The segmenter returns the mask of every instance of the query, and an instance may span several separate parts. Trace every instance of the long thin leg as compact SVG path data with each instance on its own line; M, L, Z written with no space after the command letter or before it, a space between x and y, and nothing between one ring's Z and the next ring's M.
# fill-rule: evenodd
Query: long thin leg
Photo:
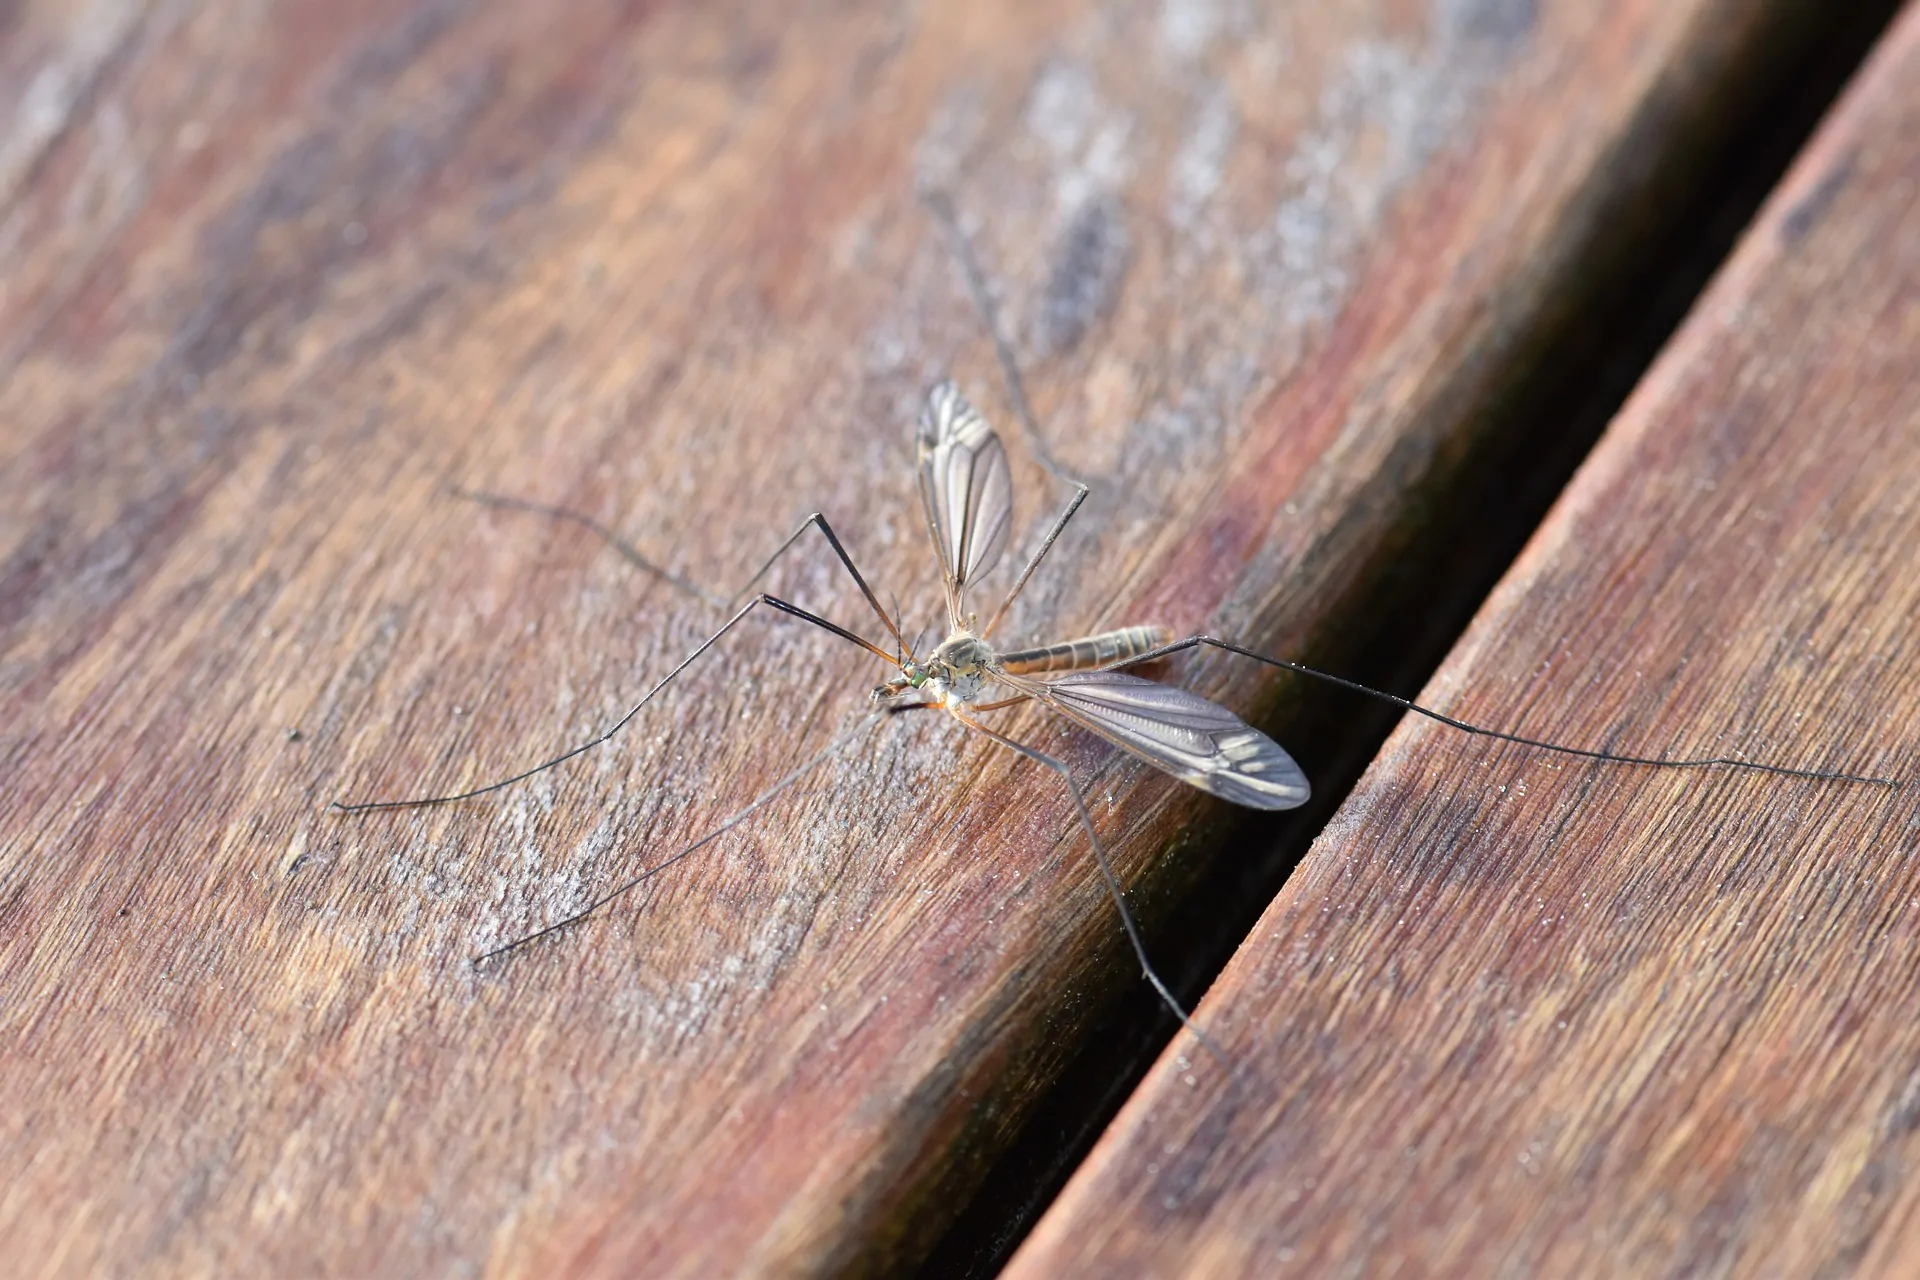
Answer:
M455 496L497 508L534 513L571 522L596 534L632 564L716 608L734 609L810 527L817 527L876 614L904 652L905 646L896 621L883 607L822 513L812 512L761 565L739 590L724 599L659 565L596 519L572 510L499 494L449 487Z
M1077 490L1017 578L1014 585L981 632L989 637L1087 496L1089 487L1060 468L1048 453L1030 405L1013 350L1000 325L997 309L971 245L960 227L951 199L941 190L923 190L922 199L942 231L965 280L971 298L991 338L999 364L1030 452L1047 471Z
M971 704L970 710L976 712L1003 709L1007 707L1021 704L1030 700L1031 695L1022 694L990 702Z
M605 743L621 730L669 683L737 625L756 607L764 605L817 626L870 651L891 664L894 659L875 644L842 627L804 609L769 595L761 594L748 603L648 690L644 696L606 730L594 738L534 767L486 785L456 793L400 800L358 802L350 804L335 800L332 807L341 812L352 813L389 809L429 806L472 798L502 789L559 765Z
M809 527L816 527L827 541L837 558L857 585L876 616L894 639L903 655L907 650L896 619L887 613L822 513L814 512L809 515L740 589L728 601L729 607L743 598L772 567L776 561L800 539Z
M587 905L558 921L496 947L474 958L473 963L479 966L581 922L729 832L833 755L850 740L870 729L886 716L884 712L874 712L854 723L707 834L676 853L590 901Z
M1027 562L1010 590L981 633L983 638L989 636L1022 591L1030 578L1089 494L1088 485L1075 481L1076 492L1049 530L1039 546Z
M1000 363L1000 373L1007 381L1007 392L1013 399L1013 412L1027 438L1027 448L1042 467L1069 484L1080 484L1053 460L1034 420L1032 404L1027 401L1027 384L1021 380L1019 363L1013 358L1013 347L1000 327L1000 311L993 303L993 291L987 288L987 278L953 208L953 200L944 191L922 190L919 196L941 231L967 285L967 293L993 341L993 355Z
M1145 977L1165 1005L1215 1058L1231 1070L1231 1065L1222 1052L1201 1030L1154 969L1118 879L1110 864L1082 794L1065 762L995 731L950 706L949 710L963 724L1024 757L1057 773L1065 784L1090 843L1096 862Z
M536 514L573 523L595 534L637 568L716 608L731 608L735 600L725 599L653 561L607 526L592 517L573 510L500 494L449 486L448 491L454 496L495 508Z
M1399 696L1286 660L1272 657L1209 635L1195 635L1114 664L1115 669L1148 662L1204 644L1374 698L1436 721L1461 732L1551 752L1619 764L1676 768L1727 767L1796 778L1876 785L1896 789L1902 785L1898 780L1841 772L1775 765L1722 756L1699 758L1648 757L1575 747L1469 724Z

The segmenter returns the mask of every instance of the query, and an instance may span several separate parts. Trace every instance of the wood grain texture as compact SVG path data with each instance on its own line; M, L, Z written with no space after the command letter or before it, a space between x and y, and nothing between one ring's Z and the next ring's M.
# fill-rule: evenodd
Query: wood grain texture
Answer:
M1406 722L1199 1010L1241 1068L1238 1081L1163 1061L1017 1256L1009 1275L1909 1276L1920 1272L1920 801L1913 727L1920 685L1911 632L1920 592L1911 554L1920 530L1920 7L1910 6L1422 700L1460 716L1572 741L1681 754L1726 753L1904 777L1906 790L1615 768L1467 742L1430 723Z
M546 3L37 1L0 7L0 680L8 710L0 730L0 1255L41 1274L815 1273L911 1261L964 1198L1100 1005L1136 979L1063 798L1030 768L941 723L899 724L604 921L489 973L468 960L713 826L851 712L881 672L868 657L794 625L755 625L591 761L494 798L436 812L342 820L325 802L479 783L593 733L718 622L713 611L631 570L579 532L454 501L448 483L505 490L591 512L699 581L731 586L809 509L830 512L872 578L931 618L931 563L909 494L907 428L924 386L949 365L1004 424L989 351L913 188L951 184L1002 290L1056 454L1098 491L1007 631L1022 641L1139 620L1224 631L1295 654L1336 656L1487 431L1489 409L1631 239L1622 234L1743 72L1800 36L1820 5L1492 0L1263 8L1202 4ZM1015 716L1013 730L1067 756L1088 782L1149 925L1180 885L1171 861L1217 855L1231 814L1059 729ZM1739 655L1756 701L1727 725L1743 747L1783 741L1779 664L1815 650ZM779 591L856 624L859 601L816 546L774 574ZM1285 720L1271 682L1229 662L1198 660L1177 676L1240 710ZM1062 495L1017 456L1023 536ZM1662 680L1636 668L1606 688L1652 716ZM1780 823L1857 800L1793 792ZM1779 789L1712 787L1740 815ZM1582 726L1653 731L1596 707ZM1472 710L1519 713L1496 684Z

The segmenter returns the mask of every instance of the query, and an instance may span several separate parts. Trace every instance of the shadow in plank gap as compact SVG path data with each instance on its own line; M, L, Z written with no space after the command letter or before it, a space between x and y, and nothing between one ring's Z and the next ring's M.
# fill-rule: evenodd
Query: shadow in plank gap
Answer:
M1196 1011L1247 1070L1221 1082L1164 1060L1132 1097L1007 1268L1007 1276L1359 1274L1460 1275L1913 1275L1920 1269L1920 965L1917 795L1747 779L1700 780L1558 767L1508 751L1469 761L1435 728L1404 724ZM1477 713L1522 704L1554 723L1780 745L1912 778L1920 674L1907 639L1920 596L1909 550L1920 537L1920 253L1920 204L1920 8L1909 7L1887 31L1425 695ZM1647 672L1662 672L1664 707L1644 701Z
M1813 14L1793 38L1775 39L1702 115L1695 138L1621 205L1615 236L1593 249L1594 263L1530 366L1519 371L1487 413L1498 421L1491 446L1432 516L1445 535L1408 556L1396 584L1381 595L1403 602L1376 624L1354 628L1374 642L1322 659L1343 671L1410 697L1422 687L1686 314L1901 6L1896 0ZM1174 1029L1146 992L1135 992L1106 1021L937 1250L924 1275L969 1277L996 1274L1139 1083ZM1256 917L1401 717L1351 697L1309 692L1292 738L1340 744L1317 770L1314 804L1297 823L1244 822L1243 844L1269 851L1218 874L1177 911L1154 946L1183 1000L1198 1000L1252 928ZM1802 209L1787 223L1791 229L1810 216Z

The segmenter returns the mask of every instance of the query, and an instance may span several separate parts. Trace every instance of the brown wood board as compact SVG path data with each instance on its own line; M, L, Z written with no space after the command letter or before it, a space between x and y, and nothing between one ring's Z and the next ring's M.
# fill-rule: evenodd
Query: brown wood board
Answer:
M1610 767L1499 745L1468 745L1431 722L1408 718L1199 1009L1239 1068L1235 1079L1163 1060L1017 1256L1008 1275L1915 1275L1920 1267L1920 871L1914 847L1920 784L1902 789ZM1909 6L1422 699L1453 714L1563 740L1677 754L1727 753L1913 779L1920 676L1910 632L1920 601L1920 228L1920 10Z
M602 921L486 973L468 959L713 826L861 705L877 664L795 623L752 626L592 759L494 798L427 813L341 819L325 802L482 782L594 732L719 621L714 611L629 568L581 532L456 501L446 485L484 486L586 510L701 582L732 585L814 506L828 511L873 579L930 618L931 563L909 490L907 430L923 388L949 364L1009 430L988 347L913 188L952 185L999 286L1054 449L1097 493L1010 622L1021 638L1149 619L1337 660L1491 428L1491 409L1623 251L1736 83L1804 35L1820 7L1658 2L1304 6L1257 15L1231 6L578 3L99 3L0 7L0 680L8 709L0 734L0 1255L40 1273L810 1272L911 1259L959 1203L1104 1001L1137 979L1061 794L1034 770L941 723L900 724ZM1233 829L1232 813L1030 716L1007 722L1079 769L1149 924ZM1230 661L1192 660L1175 677L1283 728L1274 682ZM814 546L773 574L778 590L862 627L856 595ZM1014 441L1023 536L1061 495Z

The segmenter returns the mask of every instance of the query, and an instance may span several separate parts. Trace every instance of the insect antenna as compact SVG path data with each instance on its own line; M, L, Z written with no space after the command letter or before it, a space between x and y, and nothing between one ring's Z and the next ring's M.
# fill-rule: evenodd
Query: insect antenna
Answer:
M1898 780L1848 772L1779 765L1725 756L1691 758L1642 756L1573 746L1471 724L1396 695L1284 659L1272 657L1210 635L1193 635L1115 664L1116 669L1141 664L1202 645L1216 648L1379 700L1436 721L1464 733L1556 753L1611 763L1639 766L1690 769L1720 767L1802 779L1871 785L1897 789L1902 785Z
M508 787L566 762L605 743L621 731L669 683L718 642L755 609L762 605L814 625L867 650L893 666L894 658L876 644L827 619L769 594L761 594L746 604L647 691L625 714L594 738L533 767L489 784L455 793L396 800L380 800L349 803L335 800L331 807L345 813L431 806L473 798Z
M997 732L949 706L950 713L968 727L1020 755L1057 773L1069 792L1081 825L1087 836L1097 865L1109 894L1117 909L1125 932L1145 977L1164 1005L1211 1055L1231 1073L1233 1065L1221 1049L1203 1032L1154 968L1118 878L1110 863L1081 791L1064 761Z
M474 957L472 963L477 967L508 955L544 938L584 922L612 903L704 848L742 823L836 753L847 743L873 727L886 717L884 712L874 712L862 717L833 737L830 741L705 835L663 861L654 865L598 896L565 918L509 941Z

